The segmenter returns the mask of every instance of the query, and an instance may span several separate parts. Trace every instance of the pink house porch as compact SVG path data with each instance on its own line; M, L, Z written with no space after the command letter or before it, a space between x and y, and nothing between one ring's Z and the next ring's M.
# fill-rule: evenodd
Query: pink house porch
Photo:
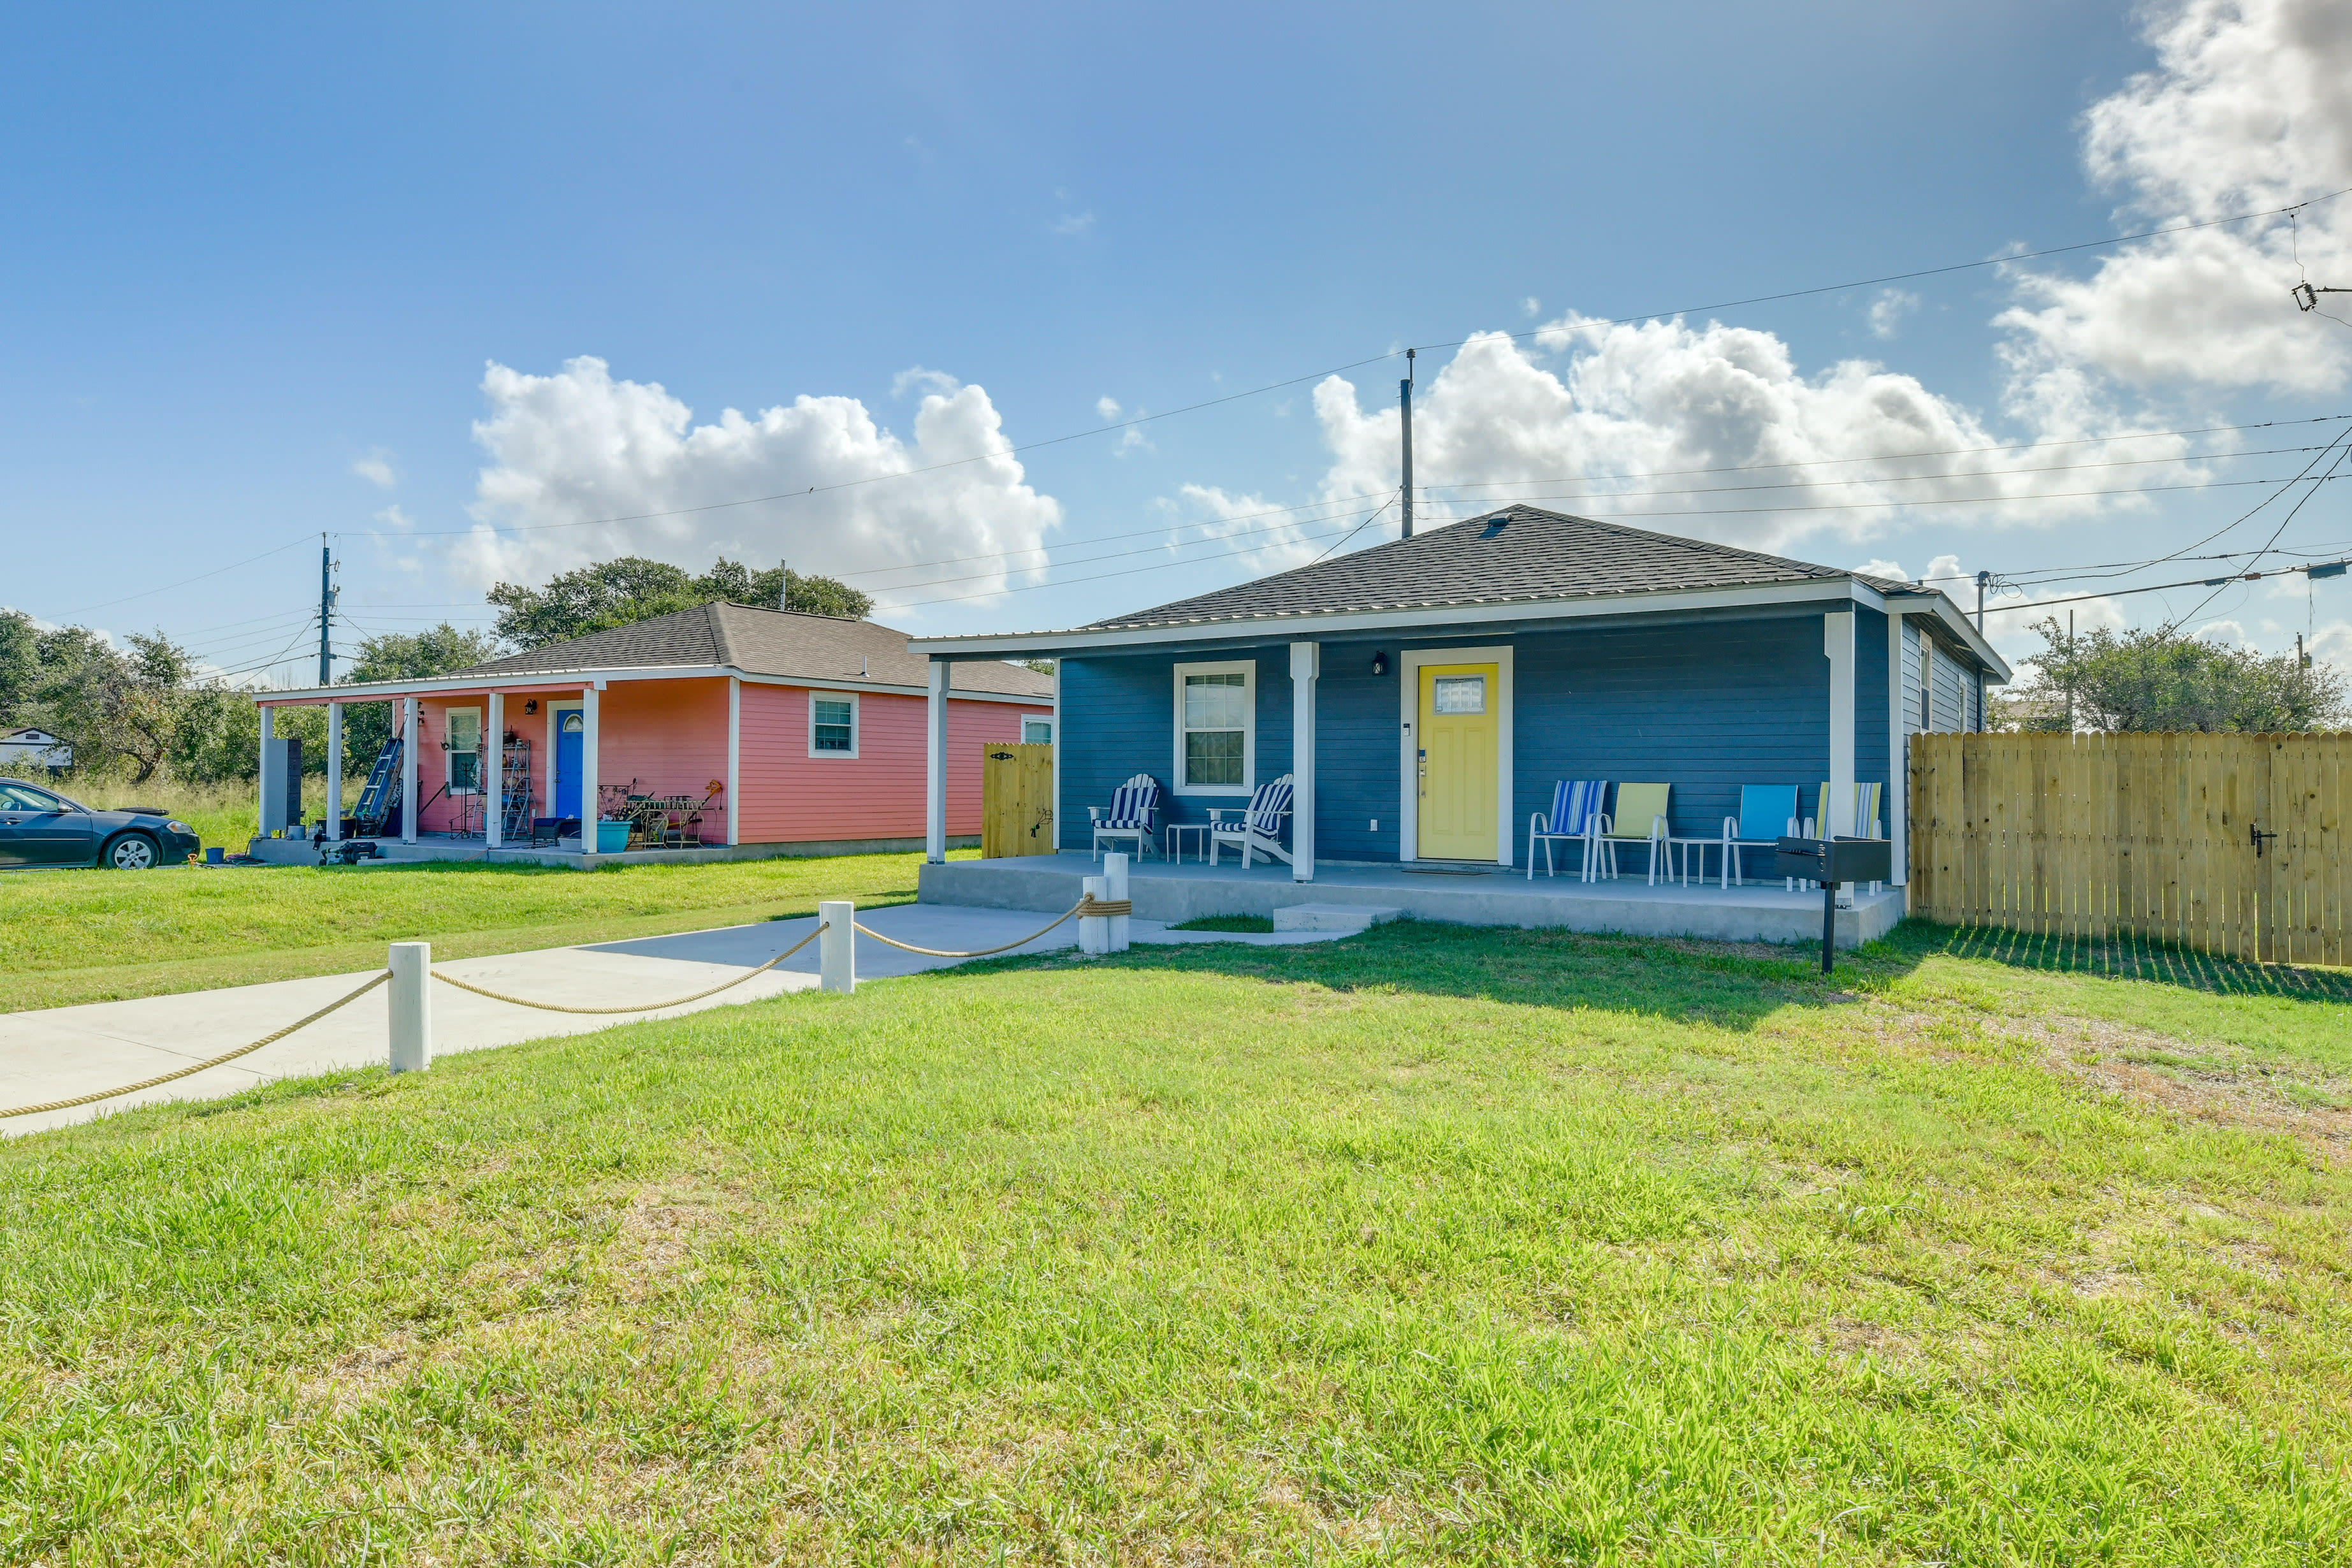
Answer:
M260 858L306 863L319 857L318 841L365 835L386 858L496 858L585 864L617 858L712 858L920 848L934 807L925 763L932 725L940 726L952 758L937 808L948 836L977 841L982 812L982 753L987 744L1050 738L1055 683L1024 666L996 662L959 664L946 690L933 691L928 661L908 652L906 635L871 623L713 604L528 651L444 678L261 693L264 791ZM282 796L285 758L273 766L273 711L295 704L328 708L330 798L341 798L341 709L357 700L394 703L394 738L352 818L296 824ZM591 823L602 817L608 839L626 836L626 847L601 847Z

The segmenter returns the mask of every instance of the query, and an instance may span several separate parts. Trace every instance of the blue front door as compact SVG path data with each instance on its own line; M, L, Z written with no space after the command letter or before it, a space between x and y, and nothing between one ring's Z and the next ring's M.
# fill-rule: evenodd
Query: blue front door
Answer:
M556 774L554 814L560 818L581 817L581 782L584 722L583 714L578 710L564 710L558 712L555 751Z

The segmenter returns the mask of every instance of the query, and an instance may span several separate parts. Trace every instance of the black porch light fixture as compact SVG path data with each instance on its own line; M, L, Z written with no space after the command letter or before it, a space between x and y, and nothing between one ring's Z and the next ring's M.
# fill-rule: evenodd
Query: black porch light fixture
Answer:
M535 715L539 710L539 701L535 699L526 700L523 710L526 715Z
M1388 672L1388 658L1384 652L1376 651L1372 657L1371 672L1376 677L1384 677Z

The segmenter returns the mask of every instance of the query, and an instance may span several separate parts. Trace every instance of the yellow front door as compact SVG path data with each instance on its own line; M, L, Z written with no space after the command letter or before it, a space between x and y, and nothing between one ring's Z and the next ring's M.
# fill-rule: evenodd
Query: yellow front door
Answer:
M1427 858L1493 861L1499 858L1496 814L1500 715L1497 664L1423 665L1420 671L1418 743L1417 856Z

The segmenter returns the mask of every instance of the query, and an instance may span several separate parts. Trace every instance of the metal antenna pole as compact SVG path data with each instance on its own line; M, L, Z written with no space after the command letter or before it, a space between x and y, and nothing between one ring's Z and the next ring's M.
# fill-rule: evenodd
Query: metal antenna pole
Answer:
M1976 625L1981 637L1984 630L1985 596L1991 575L1989 570L1980 570L1976 575L1977 598Z
M322 531L320 593L319 617L320 627L319 648L319 684L323 687L331 683L331 627L335 597L331 576L331 547L328 535Z
M1412 455L1412 411L1413 369L1416 349L1407 350L1408 374L1400 383L1402 443L1402 538L1412 538L1414 522Z

